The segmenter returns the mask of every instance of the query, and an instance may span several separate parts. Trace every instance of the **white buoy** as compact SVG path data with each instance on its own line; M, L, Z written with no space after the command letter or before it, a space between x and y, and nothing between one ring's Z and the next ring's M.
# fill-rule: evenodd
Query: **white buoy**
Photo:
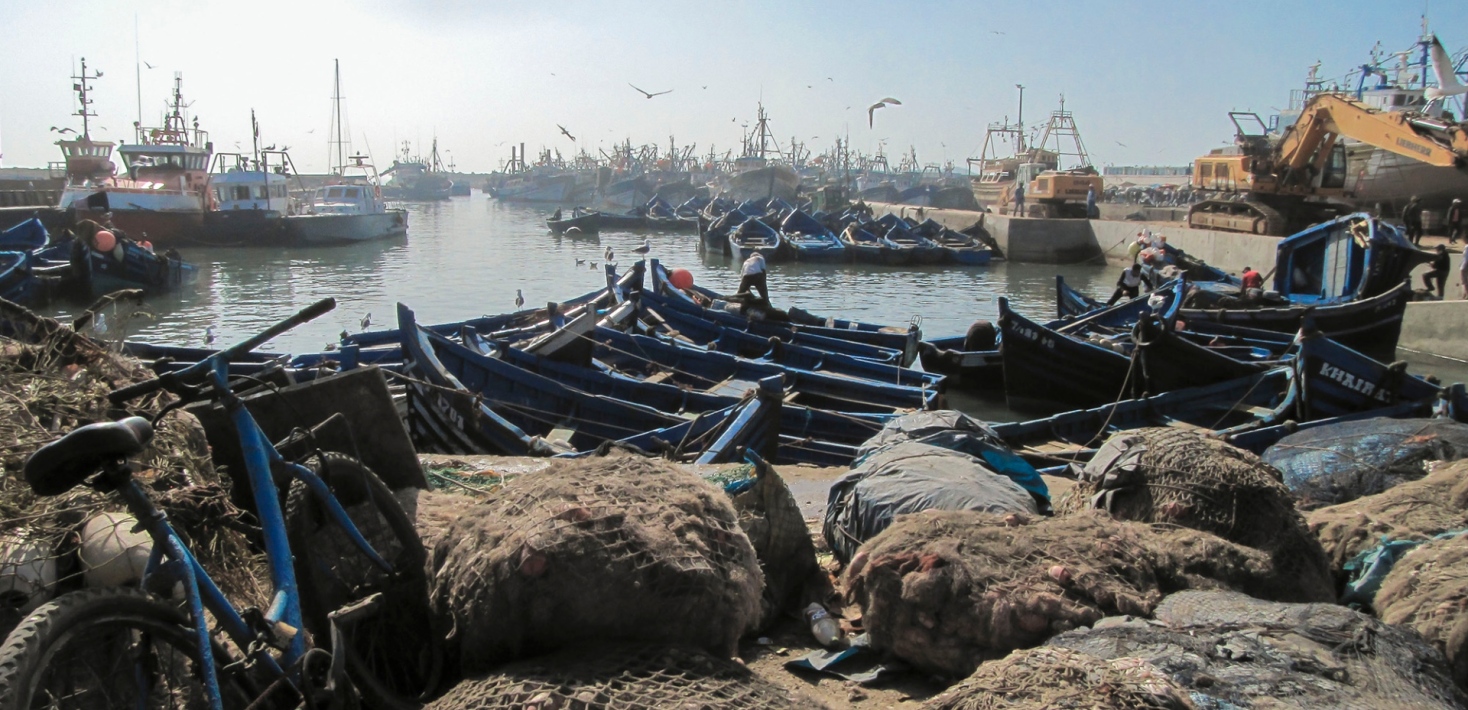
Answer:
M57 570L54 548L30 537L7 540L0 548L0 608L16 610L22 617L54 597L57 580Z
M142 580L153 543L152 539L144 531L132 532L138 523L133 516L121 513L105 512L91 517L82 526L79 553L85 587L106 588L138 584Z

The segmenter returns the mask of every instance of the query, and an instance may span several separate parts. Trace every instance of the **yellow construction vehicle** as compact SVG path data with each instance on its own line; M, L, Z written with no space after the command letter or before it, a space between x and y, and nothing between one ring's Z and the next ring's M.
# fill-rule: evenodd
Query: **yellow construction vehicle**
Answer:
M1006 214L1014 213L1015 202L1015 185L1025 184L1025 216L1037 217L1087 218L1087 194L1093 186L1098 202L1104 193L1104 179L1090 166L1066 170L1043 169L1049 166L1037 163L1026 163L1018 166L1015 181L1004 187L999 200L999 212Z
M1468 136L1463 125L1417 113L1378 110L1338 93L1321 93L1308 100L1296 122L1277 139L1271 139L1256 113L1230 112L1237 131L1234 147L1216 150L1195 160L1191 184L1195 190L1210 190L1231 194L1233 199L1212 199L1197 203L1189 210L1188 221L1190 227L1281 236L1354 209L1341 201L1354 197L1346 187L1347 170L1345 146L1341 139L1350 139L1436 166L1464 168L1468 163Z

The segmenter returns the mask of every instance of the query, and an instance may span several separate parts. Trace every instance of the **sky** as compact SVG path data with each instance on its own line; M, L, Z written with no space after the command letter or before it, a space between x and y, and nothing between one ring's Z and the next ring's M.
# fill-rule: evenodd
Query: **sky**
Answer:
M0 26L7 29L0 68L0 165L39 167L60 158L51 126L80 128L69 78L81 57L104 75L95 82L93 137L130 141L141 89L143 125L158 124L176 72L183 72L183 94L219 153L249 147L251 109L259 116L263 144L287 145L300 172L326 171L334 60L340 60L343 103L353 147L386 166L405 139L418 154L437 136L440 153L461 171L489 172L508 158L510 148L609 151L615 142L696 144L697 153L738 151L742 131L762 101L782 146L794 136L818 155L841 137L868 154L882 147L893 163L911 148L923 164L977 157L987 124L1016 116L1023 83L1025 123L1038 126L1065 98L1096 165L1180 165L1231 140L1230 109L1275 113L1318 60L1324 77L1337 79L1364 62L1378 40L1388 52L1411 48L1425 15L1450 52L1468 45L1468 1L1242 0L955 2L809 2L801 0L626 2L422 2L411 0L210 2L95 0L32 2L0 1ZM869 129L866 106L889 95L903 104L878 110ZM670 93L648 100L628 85Z

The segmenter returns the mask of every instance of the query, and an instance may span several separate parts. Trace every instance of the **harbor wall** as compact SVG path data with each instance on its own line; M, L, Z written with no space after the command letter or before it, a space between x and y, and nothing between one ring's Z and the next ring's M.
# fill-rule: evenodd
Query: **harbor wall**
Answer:
M1142 221L1017 218L999 214L957 210L929 209L906 205L871 203L874 210L920 219L930 218L952 229L964 230L979 222L998 243L1008 259L1020 262L1061 264L1103 260L1120 265L1130 262L1127 249L1139 230L1145 228L1167 236L1169 243L1216 267L1233 272L1241 272L1246 265L1266 270L1274 263L1279 238L1189 228L1183 223L1172 221ZM1178 210L1149 208L1148 215L1162 218L1175 217Z
M1398 348L1458 360L1468 359L1468 352L1464 346L1464 333L1468 333L1468 301L1451 300L1414 302L1409 304L1404 315Z

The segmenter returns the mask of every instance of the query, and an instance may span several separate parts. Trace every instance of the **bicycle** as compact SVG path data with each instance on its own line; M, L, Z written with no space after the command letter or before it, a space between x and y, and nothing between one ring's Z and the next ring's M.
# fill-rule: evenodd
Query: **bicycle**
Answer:
M108 396L114 406L164 389L178 396L151 420L138 416L83 426L32 453L23 467L25 480L39 496L60 495L81 484L118 495L154 543L140 589L87 590L65 594L33 611L0 646L0 708L86 708L205 707L209 708L352 707L359 701L382 710L417 707L436 685L442 663L442 637L433 630L427 595L426 551L401 505L378 476L349 455L314 451L308 465L283 459L230 385L229 360L335 308L329 297L251 338L184 369L118 389ZM206 399L222 405L232 421L245 459L272 581L273 598L268 609L237 609L223 594L132 474L127 458L143 451L157 421L174 409ZM279 482L289 482L284 506ZM308 649L307 632L319 643ZM224 638L210 629L211 616Z

